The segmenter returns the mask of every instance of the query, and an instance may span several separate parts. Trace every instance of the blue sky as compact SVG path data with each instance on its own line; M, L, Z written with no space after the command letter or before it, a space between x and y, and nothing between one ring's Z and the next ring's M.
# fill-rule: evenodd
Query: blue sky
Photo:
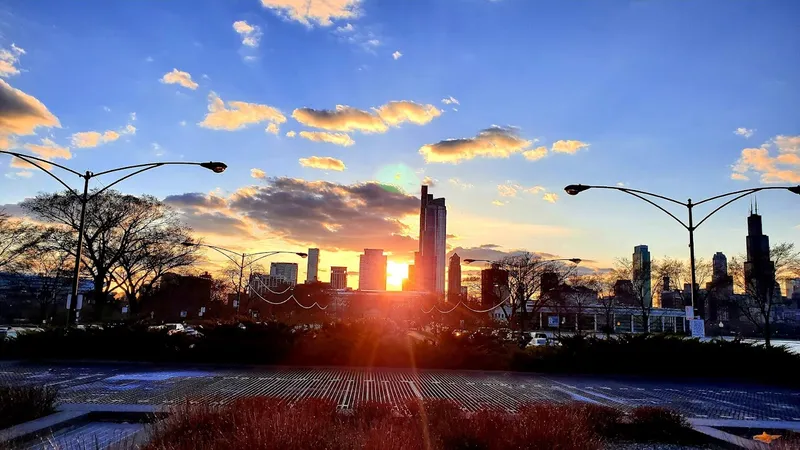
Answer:
M595 260L600 267L632 252L633 245L648 244L654 256L686 257L686 232L652 207L618 192L588 192L576 197L565 196L562 188L569 183L624 185L686 200L764 184L800 184L800 31L800 5L793 1L726 0L689 2L649 0L613 1L433 0L408 2L393 0L267 0L137 2L135 1L13 1L0 6L0 50L5 48L3 82L42 103L61 126L43 123L24 133L0 119L0 136L9 150L30 153L25 144L40 145L42 140L69 151L71 158L53 160L83 171L161 160L224 160L231 168L221 176L188 168L161 168L124 182L119 189L171 199L207 241L246 249L322 247L323 265L347 264L355 271L357 250L365 240L345 237L352 221L394 217L414 228L406 203L374 214L357 207L344 213L320 209L332 234L324 238L273 218L286 205L277 205L275 176L305 180L299 194L319 198L317 180L345 186L374 181L399 184L414 194L423 177L437 180L431 192L448 199L452 247L470 248L490 244ZM743 253L748 201L744 200L722 211L697 231L697 255ZM771 240L796 242L800 234L800 199L787 192L766 192L757 198ZM0 204L12 205L33 194L59 188L44 174L16 167L4 156L0 161ZM232 113L225 128L200 126L208 114L211 94L230 109L235 101L277 109L282 121L260 110L254 123ZM329 119L338 104L369 114L381 130ZM475 154L447 139L472 139L490 128L489 149ZM400 246L376 237L373 247L387 246L399 263L408 259L409 241ZM285 135L290 131L324 133L348 146ZM186 192L224 201L201 206L176 199ZM184 85L160 81L175 69L192 78ZM74 134L94 131L110 139L80 144ZM326 169L302 167L299 158L328 158ZM272 201L234 207L237 198L263 195ZM222 217L227 230L215 229L207 219ZM387 105L401 112L396 116L371 110ZM229 232L233 222L251 231L241 235ZM299 122L292 114L309 107L308 117ZM395 233L397 228L368 227L378 233ZM427 145L440 162L419 152ZM268 178L252 178L253 168L261 169ZM277 134L265 131L271 122L280 129Z

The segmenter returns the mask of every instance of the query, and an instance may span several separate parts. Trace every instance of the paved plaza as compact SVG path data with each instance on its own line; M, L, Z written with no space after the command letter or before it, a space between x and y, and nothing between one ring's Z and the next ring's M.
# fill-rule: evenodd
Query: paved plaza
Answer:
M247 396L266 396L290 399L313 398L332 399L344 409L366 402L383 402L399 404L415 398L455 400L470 411L486 406L513 409L523 402L580 401L607 405L625 410L644 405L668 407L679 411L691 419L764 421L800 422L800 391L754 385L700 382L669 382L577 376L556 376L503 372L437 371L398 369L276 368L267 367L218 369L116 364L92 365L48 365L8 362L0 364L0 383L20 385L50 385L59 387L61 408L68 410L127 410L150 411L167 408L186 400L216 404Z

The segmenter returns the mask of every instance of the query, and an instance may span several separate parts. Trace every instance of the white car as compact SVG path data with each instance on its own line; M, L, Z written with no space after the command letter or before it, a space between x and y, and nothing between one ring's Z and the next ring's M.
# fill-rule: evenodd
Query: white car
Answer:
M532 347L547 346L548 342L547 338L538 337L534 337L528 344L527 347Z

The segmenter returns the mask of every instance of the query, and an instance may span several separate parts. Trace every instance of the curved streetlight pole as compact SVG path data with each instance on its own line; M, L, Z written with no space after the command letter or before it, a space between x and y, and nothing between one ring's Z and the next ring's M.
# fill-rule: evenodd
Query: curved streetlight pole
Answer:
M590 189L607 189L620 191L638 198L657 208L675 220L689 232L690 265L691 273L691 308L694 316L696 289L696 267L694 243L694 231L711 216L726 206L748 195L765 190L787 190L800 196L800 186L776 186L753 188L734 191L710 197L694 203L689 198L686 203L664 196L649 192L617 186L602 186L575 184L563 188L568 194L573 196ZM692 212L694 207L708 202L731 196L735 197L726 201L708 214L695 225ZM651 197L667 201L685 207L688 213L688 223L685 223L670 212L647 197Z
M239 308L241 303L241 297L244 269L252 265L256 262L264 258L278 254L294 254L303 258L307 258L308 254L303 252L281 251L268 251L252 253L241 253L221 247L205 244L186 241L181 244L187 246L204 247L212 249L225 256L239 268L239 276L237 294L237 298L235 307L238 315ZM246 263L246 258L256 256L258 257ZM240 258L241 262L233 258L232 255Z
M143 172L166 165L191 165L203 167L216 173L223 173L228 166L221 162L156 162L126 166L95 173L87 170L83 174L72 169L45 159L29 155L0 150L0 153L10 155L22 160L44 172L57 181L79 199L81 206L75 264L73 271L71 295L69 303L67 325L73 324L76 318L77 296L78 296L80 267L84 234L86 209L87 203L113 186L124 180ZM132 169L136 170L118 179L89 196L89 181L93 178L111 173ZM66 171L83 179L84 186L81 194L46 168L46 166L54 166Z

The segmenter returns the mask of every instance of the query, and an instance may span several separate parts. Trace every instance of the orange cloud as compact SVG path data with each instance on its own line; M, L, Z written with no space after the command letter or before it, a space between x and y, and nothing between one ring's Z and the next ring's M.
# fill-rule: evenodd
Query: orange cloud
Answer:
M767 184L790 183L800 183L800 136L788 136L780 135L757 148L746 148L742 150L739 158L733 166L731 179L745 181L749 179L748 173L759 174L761 182ZM771 153L773 149L777 150L775 154Z
M266 174L263 170L256 168L252 168L250 173L252 178L261 179L266 178Z
M11 86L5 80L0 80L0 138L7 140L9 135L32 135L37 127L60 127L60 122L39 100Z
M48 138L41 139L41 144L26 144L25 148L29 150L35 155L45 159L71 159L72 155L69 148L60 146Z
M203 121L199 123L200 126L211 129L232 131L237 130L249 125L264 122L271 122L277 124L281 124L286 121L286 117L276 108L262 104L250 103L239 101L231 101L227 102L227 108L224 101L212 91L208 97L209 100L208 111Z
M250 24L243 20L233 22L233 29L239 34L242 39L242 44L251 47L258 47L262 34L259 27Z
M27 162L23 160L16 157L13 157L9 167L23 169L37 169L38 171L37 164L41 168L48 170L52 169L52 164L40 161L35 161L35 165Z
M276 123L272 122L274 123L269 123L265 129L266 132L271 134L278 135L279 133L279 127Z
M546 157L548 153L548 149L544 146L542 146L529 150L527 150L522 153L523 157L530 161L535 161Z
M534 142L520 137L518 129L510 127L493 126L481 131L475 138L450 139L427 145L420 148L419 153L423 155L426 162L449 163L455 164L478 157L489 158L507 158L513 154L522 152Z
M4 49L0 49L0 77L7 77L19 74L20 72L16 65L19 60L19 56L23 55L26 53L24 49L18 47L12 43L10 50Z
M317 110L309 108L298 108L293 111L292 117L304 125L325 130L347 132L357 131L365 133L382 133L388 131L390 127L397 127L406 122L422 125L426 124L441 115L441 111L431 104L421 104L411 101L391 101L370 111L363 110L344 105L337 105L334 110Z
M424 105L409 101L391 101L375 110L380 118L389 125L393 126L397 126L405 122L410 122L419 125L427 124L435 118L441 116L441 111L431 104Z
M555 193L545 193L543 197L541 198L546 201L551 203L555 203L558 199L558 195Z
M166 73L161 79L161 83L168 84L177 84L184 87L188 89L195 90L199 85L194 81L193 81L191 76L188 72L180 71L175 68L170 72Z
M304 167L326 170L341 171L346 170L345 164L340 160L330 157L321 157L313 156L308 158L300 158L299 161L300 165Z
M324 142L331 143L342 146L351 146L355 144L354 140L349 135L345 133L317 132L301 131L298 136L314 142Z
M267 8L277 11L285 19L299 22L310 27L315 23L322 26L330 26L334 20L352 18L358 17L360 13L359 7L361 0L261 0L262 5Z
M556 153L562 153L573 154L577 153L581 149L589 147L589 144L581 141L575 140L559 140L552 144L551 150Z

